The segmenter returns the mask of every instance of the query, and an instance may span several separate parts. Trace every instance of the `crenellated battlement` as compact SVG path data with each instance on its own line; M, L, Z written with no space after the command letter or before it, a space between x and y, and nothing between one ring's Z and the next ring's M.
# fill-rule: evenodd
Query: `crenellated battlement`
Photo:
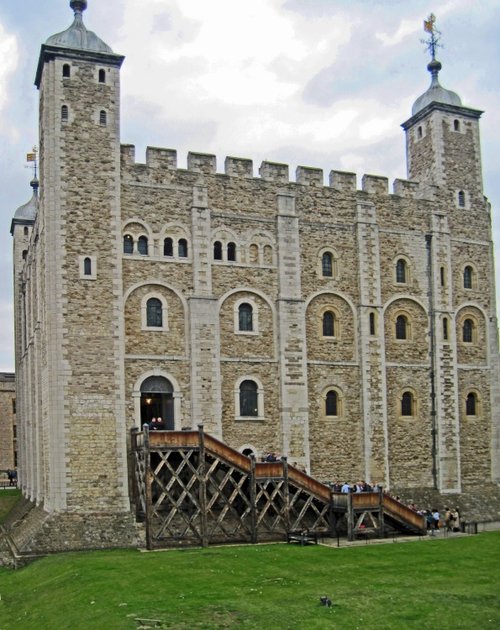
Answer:
M214 154L189 152L187 156L187 169L178 169L176 150L156 147L146 147L146 163L135 161L135 145L121 144L122 166L138 170L141 176L149 171L153 172L157 175L159 171L164 170L170 172L178 170L209 175L223 174L230 177L249 179L259 179L254 176L254 168L252 159L227 156L224 162L224 173L217 173L217 159ZM289 164L263 161L259 168L259 178L265 182L273 182L280 185L292 184L318 188L326 187L340 192L353 193L358 191L356 173L336 170L330 170L327 186L324 184L324 169L300 165L296 167L295 180L290 179ZM394 180L392 194L389 190L388 178L383 176L364 174L361 180L361 191L370 195L395 195L407 198L422 198L426 196L418 182L400 179Z

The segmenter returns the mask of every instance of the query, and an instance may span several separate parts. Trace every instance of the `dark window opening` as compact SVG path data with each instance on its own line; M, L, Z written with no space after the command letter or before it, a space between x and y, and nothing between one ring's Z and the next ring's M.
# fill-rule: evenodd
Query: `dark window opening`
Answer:
M227 246L227 260L230 261L236 261L236 246L234 242L229 242Z
M420 125L417 130L417 134L419 139L422 138L423 135L422 128Z
M467 266L464 268L463 279L463 284L464 288L471 289L472 287L473 270L471 266Z
M161 301L157 298L150 298L147 302L146 308L147 322L147 327L163 327L162 305Z
M325 416L338 416L338 394L335 390L331 390L326 394L325 407Z
M179 239L178 246L178 256L181 257L187 257L188 255L188 249L187 240L185 239Z
M375 335L375 315L374 313L370 313L369 316L369 329L370 335Z
M69 112L68 107L67 105L63 105L61 108L61 121L63 122L67 122L69 118Z
M470 392L467 396L466 401L466 415L470 416L470 415L474 416L476 415L477 403L477 399L475 394Z
M335 317L334 312L328 311L323 314L323 336L328 337L333 337L335 334Z
M245 332L253 331L253 310L251 305L247 303L244 303L239 306L238 310L239 328L240 331L247 331Z
M440 282L442 287L446 286L445 285L445 269L444 267L440 267Z
M98 75L99 84L100 83L105 83L106 81L106 73L104 69L100 69Z
M399 259L396 264L396 282L399 283L406 283L406 264L405 260L401 259Z
M461 207L465 207L465 195L464 191L459 191L458 194L458 206Z
M139 254L144 255L148 255L148 238L145 236L140 236L138 240L138 250Z
M123 253L126 254L132 254L133 252L134 245L133 238L131 235L125 235L123 239Z
M168 237L164 239L164 245L163 252L164 256L173 256L173 239L169 237Z
M408 324L407 319L404 315L399 315L396 320L396 339L404 340L407 339L407 335L408 331L407 332Z
M219 241L215 241L214 244L214 260L222 260L222 243Z
M92 274L92 266L91 259L88 257L87 256L84 260L84 266L83 264L84 270L84 275L88 276Z
M474 325L472 320L470 319L466 319L463 324L463 342L470 343L472 343L473 339L473 335Z
M413 395L409 392L404 392L401 399L401 416L413 416Z
M460 129L460 124L459 120L455 119L454 122L454 131L459 131Z
M445 317L443 320L443 338L444 340L448 340L448 319Z
M99 124L102 126L106 126L107 124L107 115L106 111L102 110L101 109L99 116Z
M322 275L325 277L333 277L333 255L329 252L325 252L322 257Z
M62 74L63 78L69 78L71 74L71 69L69 64L64 64L63 66L63 70Z
M258 415L258 388L256 382L249 380L245 380L240 385L239 391L240 403L240 416L257 417Z

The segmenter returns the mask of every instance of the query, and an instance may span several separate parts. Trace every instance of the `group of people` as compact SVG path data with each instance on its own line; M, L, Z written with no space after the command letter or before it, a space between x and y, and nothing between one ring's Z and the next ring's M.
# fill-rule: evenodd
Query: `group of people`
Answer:
M373 492L377 492L382 488L379 484L375 482L372 485L367 482L363 480L361 480L355 483L343 482L337 482L330 484L333 492L346 494L350 493Z
M148 422L144 423L143 427L148 425L149 430L165 430L165 424L162 419L161 417L154 417Z
M461 531L461 517L458 507L454 508L445 507L444 513L442 516L438 509L426 510L418 513L425 514L427 529L432 534L441 528L447 532L457 532Z

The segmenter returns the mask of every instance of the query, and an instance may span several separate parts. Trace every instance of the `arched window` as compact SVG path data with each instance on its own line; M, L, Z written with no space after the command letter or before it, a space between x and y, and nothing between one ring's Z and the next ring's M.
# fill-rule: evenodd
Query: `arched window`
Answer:
M241 303L238 308L238 329L241 331L253 331L253 309L251 305L247 303Z
M469 416L473 416L477 415L477 397L475 393L471 392L467 395L466 402L466 415Z
M460 129L460 124L459 120L455 119L453 125L454 123L454 131L459 131Z
M323 315L323 323L322 327L323 331L323 336L328 337L335 337L335 314L331 311L326 311Z
M71 74L71 68L69 64L65 64L63 65L62 74L63 78L69 78Z
M448 318L446 317L444 317L442 322L443 332L443 340L447 341L449 336L448 327Z
M464 288L468 289L472 289L473 283L473 268L469 265L468 265L464 268L463 277L463 284Z
M83 263L83 269L84 275L88 276L92 275L92 267L91 260L89 257L85 257Z
M123 238L123 253L126 254L132 254L133 252L134 245L133 238L132 236L127 234Z
M463 323L462 338L463 342L469 343L473 343L474 327L474 323L472 319L465 319Z
M374 335L376 334L375 317L375 313L370 313L369 316L369 334L373 336Z
M173 239L169 237L168 237L164 239L164 243L163 252L164 256L173 256Z
M325 399L325 416L336 416L340 415L339 412L339 397L337 391L333 390L327 392Z
M420 125L417 129L417 134L419 139L422 138L423 135L422 128Z
M163 325L163 320L162 305L161 301L157 298L151 298L147 300L146 307L146 321L147 327L157 327L161 328Z
M458 206L461 207L465 207L465 194L463 190L462 190L458 192Z
M69 110L67 105L62 105L61 110L61 121L63 122L67 122L69 118Z
M222 260L222 243L219 241L215 241L214 244L214 260Z
M180 238L178 242L178 256L181 257L187 257L188 255L188 249L187 240L183 238Z
M264 248L264 263L267 265L271 265L273 261L273 251L271 246L269 245L265 245Z
M322 275L325 277L333 277L333 257L331 252L324 252L322 256Z
M239 406L240 416L257 417L258 415L258 386L253 380L245 380L240 384L239 391Z
M105 83L106 81L106 73L104 69L100 69L98 75L98 79L99 83Z
M414 416L414 401L413 394L407 391L402 394L401 401L401 416Z
M142 255L148 255L148 238L145 236L140 236L138 240L138 252Z
M396 265L396 282L399 283L406 283L407 281L407 264L405 260L403 259L398 259Z
M405 315L399 315L396 320L395 330L396 334L396 339L405 340L408 336L408 321Z
M105 110L101 110L99 116L99 124L102 126L106 126L107 124L107 114Z
M227 245L227 260L230 261L236 261L236 246L234 242L229 242Z

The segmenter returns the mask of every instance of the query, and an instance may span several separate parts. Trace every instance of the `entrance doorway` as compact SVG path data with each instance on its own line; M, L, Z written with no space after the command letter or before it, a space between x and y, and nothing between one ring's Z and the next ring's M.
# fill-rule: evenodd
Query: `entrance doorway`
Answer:
M173 389L172 384L166 378L159 376L150 376L141 384L141 426L146 423L150 423L152 419L161 417L163 421L165 430L173 430L175 427Z

